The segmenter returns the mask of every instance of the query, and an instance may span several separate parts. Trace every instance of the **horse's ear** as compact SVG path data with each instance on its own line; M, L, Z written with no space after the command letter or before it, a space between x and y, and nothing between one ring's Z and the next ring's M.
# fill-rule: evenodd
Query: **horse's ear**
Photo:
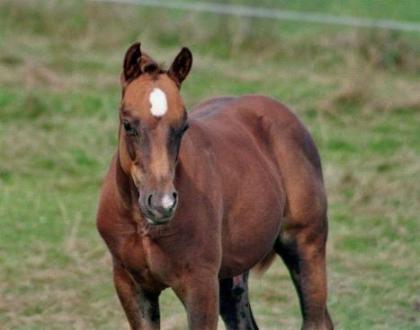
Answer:
M134 79L141 74L141 68L139 64L142 54L140 48L140 43L137 42L131 45L127 50L124 58L122 79L122 83L125 84L130 81Z
M191 51L187 47L183 47L173 62L168 72L169 77L171 77L179 87L183 81L187 76L191 68L192 64L192 60L193 60Z

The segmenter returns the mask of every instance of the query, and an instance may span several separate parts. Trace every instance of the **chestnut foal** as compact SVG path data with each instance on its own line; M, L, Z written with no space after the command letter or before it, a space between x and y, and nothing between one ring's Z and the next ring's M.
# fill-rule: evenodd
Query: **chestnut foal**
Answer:
M116 290L132 329L160 329L159 294L166 288L172 288L187 310L189 329L216 329L219 312L227 329L258 329L249 304L247 282L249 269L260 264L268 264L271 256L278 253L288 268L299 297L303 320L303 329L333 329L326 305L327 295L325 248L327 236L327 205L319 155L312 139L302 123L285 106L274 100L263 96L219 97L199 104L188 116L179 90L192 65L192 53L184 47L166 72L141 50L138 42L128 49L124 60L122 77L122 99L119 114L119 143L103 185L97 218L97 226L113 257L113 275Z

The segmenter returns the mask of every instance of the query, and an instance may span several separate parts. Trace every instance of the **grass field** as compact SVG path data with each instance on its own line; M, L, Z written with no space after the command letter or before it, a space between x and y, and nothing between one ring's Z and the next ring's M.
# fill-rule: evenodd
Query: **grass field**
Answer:
M0 1L0 329L127 329L127 325L113 289L109 256L95 229L95 214L99 187L116 144L117 110L120 95L119 76L123 52L136 39L159 60L169 63L181 46L188 45L196 56L193 71L182 89L187 106L214 95L261 93L276 97L292 107L312 132L322 156L329 198L330 237L328 242L330 310L338 329L420 329L420 245L419 241L420 159L420 35L263 20L80 2L26 1ZM284 266L278 260L263 277L251 279L253 307L261 329L298 329L300 321L297 298ZM286 1L265 0L262 5L288 9L319 10L330 13L420 21L420 4L416 1L381 1L383 9L366 1L301 1L292 5ZM162 296L162 329L185 329L185 312L169 290Z

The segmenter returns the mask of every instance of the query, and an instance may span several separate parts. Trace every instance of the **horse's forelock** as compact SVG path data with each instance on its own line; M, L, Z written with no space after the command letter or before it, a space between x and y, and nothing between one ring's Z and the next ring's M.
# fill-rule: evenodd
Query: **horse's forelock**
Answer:
M143 53L140 60L139 66L140 70L140 74L145 73L153 75L159 74L165 72L161 66L153 59L147 54Z

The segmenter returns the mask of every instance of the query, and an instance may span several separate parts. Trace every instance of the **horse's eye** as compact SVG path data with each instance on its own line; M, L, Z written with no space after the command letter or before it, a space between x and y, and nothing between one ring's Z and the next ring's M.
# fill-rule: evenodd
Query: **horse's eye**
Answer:
M123 121L123 125L125 130L128 135L136 135L137 133L136 129L135 128L131 123L127 121Z

